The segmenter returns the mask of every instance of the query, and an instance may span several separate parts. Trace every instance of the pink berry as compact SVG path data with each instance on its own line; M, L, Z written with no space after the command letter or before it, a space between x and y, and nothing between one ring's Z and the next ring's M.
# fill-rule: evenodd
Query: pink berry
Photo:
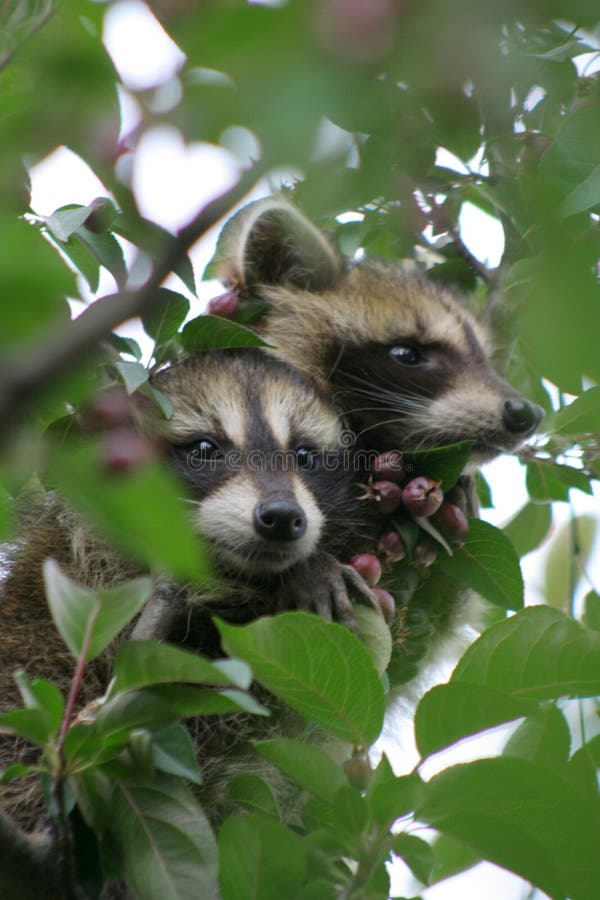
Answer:
M407 511L411 516L428 517L434 514L441 507L443 500L443 494L439 482L423 476L419 476L411 480L404 488L402 492L402 500Z
M380 512L384 515L388 515L394 512L401 506L403 498L403 493L401 488L392 481L383 480L381 481L375 481L373 485L373 498L377 504Z
M377 477L391 482L400 483L404 478L406 473L401 455L395 451L388 451L379 455L374 461L372 467L373 474Z
M367 584L371 587L377 584L381 577L382 573L382 568L380 562L377 557L369 553L362 553L356 555L350 559L349 563L362 577Z
M208 302L207 309L208 314L219 316L228 319L235 319L239 311L239 297L234 291L228 291L213 298Z
M434 545L429 540L420 540L413 549L412 555L412 559L415 564L424 567L428 567L435 562L437 555L437 551Z
M453 542L460 543L464 541L467 535L469 526L467 519L463 511L457 506L450 503L444 502L438 511L431 517L431 521L444 537Z
M377 599L385 620L388 625L394 620L395 612L395 602L393 597L387 590L377 587L373 587L372 590Z
M103 463L106 470L112 473L123 473L132 471L140 466L153 460L156 456L156 448L152 441L146 436L129 427L113 428L103 436L102 451Z
M406 547L402 538L396 531L390 530L382 534L377 541L377 552L384 557L386 561L391 563L401 561L406 555Z

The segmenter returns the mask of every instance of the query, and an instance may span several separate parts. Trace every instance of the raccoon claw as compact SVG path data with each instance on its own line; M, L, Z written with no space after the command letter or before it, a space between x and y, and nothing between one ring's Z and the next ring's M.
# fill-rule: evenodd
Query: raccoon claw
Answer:
M353 631L357 630L352 601L350 595L354 595L358 601L379 610L379 605L375 596L358 572L349 565L342 564L326 553L318 561L313 561L293 573L292 590L286 591L284 585L279 591L277 611L294 608L298 610L316 613L327 621L336 621Z

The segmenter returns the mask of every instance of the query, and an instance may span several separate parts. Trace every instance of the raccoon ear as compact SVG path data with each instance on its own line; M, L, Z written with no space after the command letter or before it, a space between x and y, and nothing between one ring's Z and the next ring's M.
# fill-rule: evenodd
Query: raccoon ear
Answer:
M343 271L344 262L315 226L287 201L270 197L246 205L227 222L220 236L214 261L214 270L217 276L227 284L247 289L259 284L271 285L288 283L303 289L318 291L328 289Z

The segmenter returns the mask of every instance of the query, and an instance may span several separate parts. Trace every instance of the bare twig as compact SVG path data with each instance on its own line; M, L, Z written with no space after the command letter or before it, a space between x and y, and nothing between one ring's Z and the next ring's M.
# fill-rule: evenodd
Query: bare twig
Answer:
M99 342L124 321L140 315L159 300L158 290L167 275L175 269L189 248L245 196L265 169L264 163L245 173L234 187L210 203L166 245L163 255L156 263L150 276L142 286L134 291L126 291L105 297L89 306L67 329L63 327L8 354L0 360L0 419L4 427L18 416L37 394L96 348Z

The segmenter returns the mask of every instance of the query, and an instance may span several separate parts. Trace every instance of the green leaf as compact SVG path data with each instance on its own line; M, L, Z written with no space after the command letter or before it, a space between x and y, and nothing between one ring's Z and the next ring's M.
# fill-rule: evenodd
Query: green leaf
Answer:
M280 815L276 799L269 785L261 778L255 775L248 774L237 776L230 781L227 787L227 795L228 799L248 812L266 816L279 821Z
M550 705L525 719L513 733L508 740L503 750L504 756L514 756L530 760L539 764L564 772L569 756L571 738L568 724L559 709L555 705Z
M269 716L269 710L257 702L250 694L231 689L217 691L210 689L203 689L186 685L160 685L156 687L144 689L147 695L167 704L181 717L185 717L201 715L210 715L241 711L255 715Z
M15 709L0 715L0 733L14 734L31 741L40 746L44 745L49 738L54 736L54 730L50 728L48 719L43 710L28 708L24 709Z
M113 235L106 232L94 233L83 226L75 231L75 236L89 251L99 264L110 272L120 289L124 287L127 280L127 270L121 246Z
M96 258L91 255L86 247L78 240L77 235L72 235L66 243L61 243L60 248L63 253L68 257L75 267L84 277L88 283L90 290L94 293L98 290L99 284L100 266Z
M243 819L231 817L225 821L219 833L219 880L223 900L281 900L288 897L294 897L306 879L306 853L301 841L294 833L280 824L257 815L251 815Z
M568 782L550 770L523 759L500 757L451 767L431 779L425 786L422 801L416 811L418 818L442 832L466 844L483 857L520 875L555 898L569 897L573 900L594 900L600 880L600 858L597 852L597 837L600 826L600 806L586 802L574 792Z
M392 849L395 854L401 857L418 880L425 885L429 884L435 860L433 851L429 843L411 834L403 832L393 837Z
M45 220L46 225L54 238L61 242L67 242L73 233L77 231L83 224L89 215L90 209L86 206L67 205L58 209L48 217Z
M113 333L108 336L107 341L121 354L130 355L134 357L136 361L140 361L142 357L142 351L139 345L134 339Z
M462 473L470 455L472 444L466 441L442 447L414 452L403 453L403 459L406 469L412 475L425 475L431 479L441 481L443 490L447 491L454 485Z
M557 412L549 424L549 429L552 433L572 435L591 434L596 435L600 430L600 387L593 387L586 391L567 406Z
M494 506L491 488L488 482L478 470L475 474L475 485L478 499L482 508L493 508Z
M475 519L469 519L469 531L463 544L455 549L452 557L443 554L438 557L438 564L446 574L466 583L486 599L504 608L517 609L523 605L523 579L518 558L512 545L506 536L498 529L488 523Z
M598 783L598 773L600 769L600 734L596 736L581 746L573 755L569 761L567 769L567 774L571 783L584 799L594 797L600 799L600 791Z
M248 661L252 667L256 679L307 719L315 722L333 734L356 745L368 746L378 737L383 723L384 701L383 687L367 651L355 636L342 626L325 621L317 616L299 612L292 612L260 619L241 628L217 621L225 650Z
M385 827L390 827L395 820L413 811L418 804L423 784L417 773L406 776L400 776L391 781L378 785L372 792L370 799L370 805L373 816L377 823Z
M142 315L142 324L147 334L155 340L157 344L162 344L174 337L189 312L190 306L189 302L183 295L165 288L160 288L158 292L159 299L146 311Z
M417 746L422 756L428 756L470 735L535 712L537 704L533 701L481 685L452 680L449 684L435 686L421 700L416 710L414 727Z
M75 795L80 812L88 825L100 836L104 834L111 824L113 813L114 784L108 776L98 768L89 768L70 777L69 782Z
M164 775L159 775L148 781L138 779L128 782L120 781L116 785L110 831L118 843L123 862L123 875L129 887L144 900L164 900L171 897L180 900L196 900L200 897L212 897L216 891L217 865L215 840L205 815L181 780Z
M254 743L258 752L273 763L297 783L328 802L332 801L337 790L348 784L343 771L322 748L316 745L283 738Z
M526 486L531 499L540 502L547 502L552 500L563 501L568 500L570 488L576 488L587 493L592 493L589 477L580 470L570 467L536 459L531 461L527 465Z
M185 682L193 684L207 684L227 686L233 684L243 689L248 688L252 677L249 667L244 663L237 660L226 660L219 662L213 662L193 653L171 645L153 641L129 641L119 648L114 665L114 682L111 693L134 689L169 682Z
M14 676L25 707L41 711L47 718L49 734L58 731L64 713L64 698L56 685L43 679L28 680L22 671L17 671Z
M114 736L126 735L134 728L162 729L173 724L178 717L177 711L165 700L150 690L146 691L141 690L119 694L102 705L96 715L94 722L98 733L104 739Z
M600 595L591 590L586 596L584 602L584 612L582 621L586 628L595 631L600 632Z
M157 770L184 778L197 784L202 784L202 775L196 759L196 749L187 729L178 724L154 733L152 745L152 754L154 766Z
M217 316L205 314L197 317L186 324L181 333L181 341L185 350L189 352L217 348L246 347L268 347L273 346L271 342L262 338L253 331L234 322Z
M430 877L430 884L434 884L467 870L478 864L482 859L461 842L457 841L445 834L441 834L436 836L431 846L435 857L434 865Z
M119 373L129 395L133 394L137 390L149 380L149 372L144 365L136 361L120 361L115 364L115 367Z
M353 614L361 641L366 646L375 667L380 675L385 672L390 662L392 651L392 639L390 630L384 618L379 611L356 603L353 610Z
M594 105L576 110L563 117L552 144L544 154L540 163L539 172L548 182L554 190L557 203L556 214L563 218L588 210L600 203L600 167L592 148L600 143L600 124L597 111L598 106Z
M539 547L547 536L552 525L552 509L549 504L527 503L503 528L504 533L509 539L520 557Z
M39 773L39 766L29 765L21 763L15 763L0 771L0 785L8 783L9 781L35 773Z
M73 656L77 659L84 653L87 662L99 655L141 608L152 592L152 581L148 578L139 578L113 588L96 591L89 590L64 574L56 561L49 559L43 565L44 580L48 602L54 623Z
M543 699L556 699L562 696L593 696L600 693L600 634L587 631L577 623L558 611L545 606L528 607L484 632L466 652L456 667L450 683L456 682L478 684L519 697Z

